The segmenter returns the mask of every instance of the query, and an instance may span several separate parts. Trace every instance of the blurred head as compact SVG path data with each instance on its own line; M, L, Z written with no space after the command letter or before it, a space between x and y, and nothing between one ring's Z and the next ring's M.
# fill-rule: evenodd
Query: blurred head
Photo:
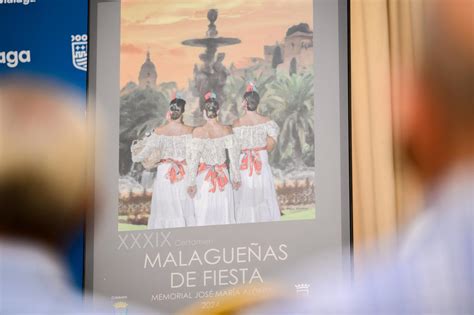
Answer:
M400 143L407 158L415 166L426 185L433 185L443 174L460 165L474 164L474 29L473 25L474 7L474 2L470 0L433 0L428 3L424 37L422 61L413 80L408 82L409 100L401 104L401 125Z
M210 92L205 95L205 98L204 109L207 119L212 119L217 118L220 107L220 105L217 100L217 96L214 93Z
M172 120L176 120L180 119L185 111L185 109L186 101L180 98L175 98L170 102L169 109L171 113L170 119L171 118Z
M256 111L258 107L260 101L260 97L258 93L254 91L247 91L244 95L243 99L245 108L246 109L249 111Z
M81 223L89 200L89 186L86 180L86 167L88 159L88 142L85 123L85 116L77 111L80 107L74 102L73 98L56 88L36 81L28 81L24 78L20 81L0 82L0 200L2 208L0 223L0 238L14 238L45 243L54 247L61 246Z

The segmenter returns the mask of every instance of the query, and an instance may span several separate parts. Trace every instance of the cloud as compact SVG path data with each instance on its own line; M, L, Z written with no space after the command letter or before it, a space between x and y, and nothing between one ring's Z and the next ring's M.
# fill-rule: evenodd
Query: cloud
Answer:
M122 44L121 47L121 52L127 54L144 54L145 52L145 50L140 47L137 46L132 44Z
M179 48L175 48L169 49L168 53L176 57L184 57L188 54L187 53L185 49L180 47Z
M122 25L149 26L167 25L191 21L207 21L207 11L212 8L216 8L220 11L227 11L227 17L239 17L242 12L236 14L228 12L233 10L244 11L250 11L260 7L264 6L264 2L269 0L236 0L230 1L202 0L198 1L192 0L179 1L171 0L122 0ZM219 16L224 17L224 15Z

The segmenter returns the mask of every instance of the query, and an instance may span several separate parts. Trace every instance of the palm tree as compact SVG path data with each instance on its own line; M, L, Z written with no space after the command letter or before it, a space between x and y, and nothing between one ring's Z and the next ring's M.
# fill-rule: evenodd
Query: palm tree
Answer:
M314 97L313 73L307 73L288 75L279 74L278 78L269 87L263 113L271 116L277 123L280 127L281 131L277 148L271 157L272 161L278 168L286 170L293 169L298 169L310 166L314 166Z

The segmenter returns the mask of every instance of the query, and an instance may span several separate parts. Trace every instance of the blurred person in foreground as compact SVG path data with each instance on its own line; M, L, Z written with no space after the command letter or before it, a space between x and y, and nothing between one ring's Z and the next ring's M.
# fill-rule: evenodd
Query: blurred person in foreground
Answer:
M92 190L86 179L86 169L88 158L88 140L84 115L79 112L80 107L73 98L56 88L38 81L23 78L16 80L0 82L0 202L1 206L0 227L0 314L54 314L89 313L83 303L82 293L73 287L60 254L61 250L81 224L90 203Z
M249 299L254 306L243 311L249 314L439 314L474 314L474 0L433 0L425 2L427 18L423 59L411 81L406 81L405 91L409 98L393 109L401 112L402 120L401 133L397 140L407 159L416 167L425 191L426 207L402 236L400 245L387 257L378 257L363 275L356 274L354 280L331 277L328 272L322 273L315 266L326 257L318 257L307 263L305 268L299 268L288 277L294 279L312 277L316 284L308 298L276 298L256 306L256 300ZM229 312L237 312L238 307L234 305Z

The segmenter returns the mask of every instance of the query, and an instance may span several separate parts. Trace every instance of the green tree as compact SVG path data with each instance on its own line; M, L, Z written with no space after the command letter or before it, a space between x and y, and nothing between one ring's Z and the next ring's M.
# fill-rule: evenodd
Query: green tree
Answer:
M173 94L177 92L177 86L176 82L163 82L157 86L157 90L162 93L165 97L171 101Z
M280 46L277 45L274 50L273 52L272 59L272 68L275 69L279 66L278 65L283 63L284 61L282 56L282 52Z
M155 127L159 126L165 122L165 118L168 107L168 100L163 93L151 88L137 89L121 97L120 104L120 174L123 175L129 173L132 162L131 159L130 147L133 141L143 137L146 132L152 131Z
M291 60L290 64L289 73L290 76L297 73L297 62L295 58L293 57Z
M312 73L304 73L289 76L280 74L274 82L270 84L266 102L262 112L270 117L277 122L281 129L278 145L271 156L272 163L278 168L286 170L298 169L314 165L314 85L314 77Z

